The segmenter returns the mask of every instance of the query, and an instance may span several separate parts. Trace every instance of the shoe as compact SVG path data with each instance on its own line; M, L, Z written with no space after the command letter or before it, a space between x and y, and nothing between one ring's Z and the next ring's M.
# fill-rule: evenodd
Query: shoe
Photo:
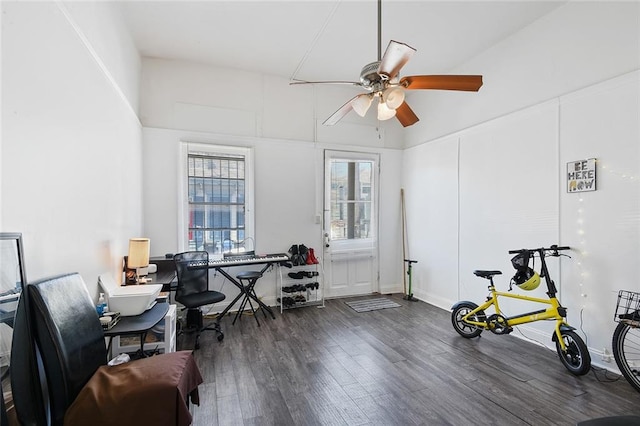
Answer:
M300 261L301 261L300 265L304 265L307 264L308 254L309 250L304 244L300 244L299 246L298 244L298 252L300 256Z
M318 264L319 263L315 256L313 248L309 248L308 251L306 263L308 265Z
M289 307L294 305L295 303L294 299L290 297L284 297L281 301L280 298L277 298L277 302L281 302L283 306L285 307Z
M300 271L296 272L292 272L288 273L288 275L290 278L297 279L301 279L305 277L304 272L305 271Z
M300 263L302 260L299 250L299 246L294 244L295 245L292 245L288 251L291 254L290 259L293 266L298 266L305 263Z

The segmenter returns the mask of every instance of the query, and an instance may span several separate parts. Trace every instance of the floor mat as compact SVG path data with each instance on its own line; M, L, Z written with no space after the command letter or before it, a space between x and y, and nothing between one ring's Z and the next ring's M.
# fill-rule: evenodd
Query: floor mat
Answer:
M354 310L359 313L383 309L400 307L401 305L390 300L385 298L378 298L376 299L370 299L354 301L345 303Z

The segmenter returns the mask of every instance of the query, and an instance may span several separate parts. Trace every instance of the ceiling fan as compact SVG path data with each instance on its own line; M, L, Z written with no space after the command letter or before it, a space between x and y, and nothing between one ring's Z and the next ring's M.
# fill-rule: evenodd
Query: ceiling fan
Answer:
M381 0L378 0L378 60L364 66L360 74L360 82L340 81L307 81L294 79L289 84L349 84L361 87L367 91L354 97L347 102L322 123L326 125L334 125L352 110L363 118L373 102L377 101L377 114L378 120L388 120L395 116L404 127L411 126L420 120L405 101L405 91L426 89L439 90L478 91L483 84L481 75L425 75L405 76L400 79L399 72L417 50L406 44L391 40L386 49L384 55L381 55Z

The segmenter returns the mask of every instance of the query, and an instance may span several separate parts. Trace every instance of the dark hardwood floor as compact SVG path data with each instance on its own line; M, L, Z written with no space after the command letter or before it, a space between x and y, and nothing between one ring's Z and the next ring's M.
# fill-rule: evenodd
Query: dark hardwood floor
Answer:
M512 335L500 336L485 331L480 338L468 340L458 335L451 326L450 313L422 302L406 302L398 295L388 296L402 307L357 314L343 302L351 299L326 300L326 308L309 307L285 311L273 320L258 313L261 327L257 326L253 317L246 315L232 327L232 316L221 320L225 339L220 343L213 332L202 332L200 349L194 353L204 379L200 390L201 404L192 408L194 425L467 425L572 425L587 419L616 415L640 415L640 395L622 378L616 381L614 375L600 371L580 377L573 376L562 365L555 352L519 339ZM178 338L178 349L193 348L193 336L183 335Z

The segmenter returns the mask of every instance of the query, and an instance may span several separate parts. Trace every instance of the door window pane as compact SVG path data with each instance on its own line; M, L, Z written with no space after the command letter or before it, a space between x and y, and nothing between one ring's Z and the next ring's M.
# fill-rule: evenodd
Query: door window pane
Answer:
M373 201L373 161L338 160L334 158L331 162L331 167L330 224L331 240L362 239L372 237L371 220Z

